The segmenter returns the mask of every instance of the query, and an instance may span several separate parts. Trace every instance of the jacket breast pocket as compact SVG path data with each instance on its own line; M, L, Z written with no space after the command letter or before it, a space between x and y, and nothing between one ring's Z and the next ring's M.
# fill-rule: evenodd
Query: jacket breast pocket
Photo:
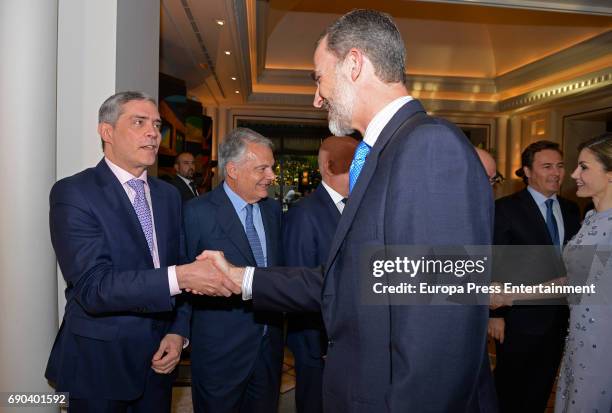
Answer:
M75 318L70 321L70 330L73 334L84 337L105 341L112 341L117 337L118 331L118 325L111 325L83 318Z

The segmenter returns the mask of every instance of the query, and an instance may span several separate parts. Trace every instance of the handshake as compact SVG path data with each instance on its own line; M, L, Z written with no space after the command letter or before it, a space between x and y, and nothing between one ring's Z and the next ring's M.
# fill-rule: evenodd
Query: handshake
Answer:
M490 300L489 309L494 310L506 306L512 306L514 301L517 298L512 294L501 292L502 285L497 282L492 282L491 286L498 289L500 292L495 292L490 294Z
M189 264L177 266L176 271L177 279L180 289L189 292L200 295L217 296L223 296L228 297L234 294L240 294L242 290L242 282L245 269L231 265L225 258L223 253L219 251L204 251L197 257L195 261Z

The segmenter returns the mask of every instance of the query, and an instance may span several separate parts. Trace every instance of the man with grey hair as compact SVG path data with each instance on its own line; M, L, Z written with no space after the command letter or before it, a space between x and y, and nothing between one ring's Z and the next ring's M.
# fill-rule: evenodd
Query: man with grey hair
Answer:
M161 138L160 131L161 121L154 98L139 92L120 92L108 98L99 109L98 132L103 142L104 157L96 166L59 181L53 186L50 196L50 229L52 242L66 285L66 304L63 322L52 349L45 376L62 392L70 392L70 412L170 412L173 373L189 333L190 308L180 291L197 289L208 294L230 295L233 287L204 260L183 265L181 235L181 202L178 192L170 185L147 175L146 168L154 163ZM212 288L212 281L220 282L219 288Z
M195 412L276 412L278 402L283 352L282 325L282 313L254 312L251 303L242 301L239 297L221 300L202 297L193 299L192 332L192 395ZM219 146L219 170L224 182L207 194L186 204L184 215L188 258L193 259L205 249L221 250L228 259L241 265L262 267L282 265L282 249L280 239L280 206L277 201L267 198L268 189L275 179L272 141L245 127L231 132Z
M490 245L492 240L493 196L484 170L470 142L454 124L428 116L421 104L410 96L404 82L405 47L399 31L388 14L362 9L348 12L329 26L318 43L314 55L315 107L327 110L330 130L336 135L345 135L357 130L365 137L357 148L349 171L349 196L331 245L327 262L322 271L304 268L246 268L230 265L218 251L203 254L242 286L243 299L251 299L256 310L322 312L329 341L323 381L323 405L326 412L492 412L496 409L486 350L487 307L483 305L402 305L399 293L373 297L373 274L361 266L365 245L384 246L439 246ZM366 298L384 300L384 305L369 305ZM418 296L419 302L427 303L432 297Z

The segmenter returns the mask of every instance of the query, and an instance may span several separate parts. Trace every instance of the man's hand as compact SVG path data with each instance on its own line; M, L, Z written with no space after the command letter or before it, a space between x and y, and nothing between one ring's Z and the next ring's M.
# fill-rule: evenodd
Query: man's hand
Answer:
M234 294L240 294L241 290L241 284L236 284L226 275L225 268L219 269L214 260L206 259L201 259L199 258L192 263L176 267L177 278L180 288L189 292L196 292L200 294L212 296L223 296L228 297Z
M496 340L503 344L504 340L505 324L505 320L502 318L489 318L488 329L488 335L495 340Z
M235 267L226 260L222 251L214 251L206 250L196 257L196 261L209 261L219 271L224 274L231 283L233 285L238 287L238 292L232 291L237 294L240 294L242 286L245 269L244 267ZM189 289L188 292L200 295L205 295L206 293L196 289Z
M153 356L151 366L156 373L163 374L168 374L172 372L180 360L180 356L183 348L183 337L176 334L167 334L161 341L158 349Z
M514 298L512 294L500 293L492 293L490 297L490 306L489 304L490 309L494 310L501 307L506 306L512 306ZM501 284L497 283L492 283L491 286L501 286Z
M242 286L245 268L243 267L237 267L231 264L226 260L222 251L214 251L206 250L201 253L196 259L198 260L205 259L211 260L217 268L218 270L223 272L230 278L233 283L237 285L241 288Z

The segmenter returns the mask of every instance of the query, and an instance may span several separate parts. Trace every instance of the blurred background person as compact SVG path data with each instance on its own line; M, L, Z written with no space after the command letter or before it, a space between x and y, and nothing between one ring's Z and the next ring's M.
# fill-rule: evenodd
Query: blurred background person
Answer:
M496 364L494 375L500 410L507 413L526 412L543 412L546 407L559 366L568 323L568 309L566 305L530 306L508 307L492 311L489 323L488 333L496 340ZM550 141L538 141L529 145L522 153L521 159L522 167L515 172L528 185L525 189L497 200L495 207L494 245L552 245L558 250L577 232L580 225L580 214L577 204L557 196L565 172L562 154L558 144ZM560 276L563 266L558 252L553 251L545 257L544 273L536 275L543 278L524 280L530 276L530 268L521 269L519 275L525 284L535 284ZM493 279L497 276L494 270Z
M278 403L283 353L282 313L253 312L252 303L243 301L239 295L228 299L218 299L207 297L193 297L191 364L192 372L192 397L195 412L217 413L238 412L276 412ZM262 267L282 264L280 203L267 197L269 187L275 180L272 141L247 128L237 128L224 138L219 148L219 170L224 181L212 191L186 204L184 209L187 255L194 258L204 250L221 250L232 263Z
M195 168L195 157L189 152L181 152L175 159L174 167L176 171L175 177L169 182L179 190L183 203L198 196L196 184L194 180Z
M349 166L358 143L354 138L330 136L322 142L318 155L318 163L322 181L313 193L296 203L286 214L283 229L283 241L286 266L319 267L326 263L334 234L348 195L349 187ZM327 346L327 338L320 313L293 313L288 315L287 344L295 358L296 380L295 400L298 413L313 413L322 412L322 381L324 362Z

